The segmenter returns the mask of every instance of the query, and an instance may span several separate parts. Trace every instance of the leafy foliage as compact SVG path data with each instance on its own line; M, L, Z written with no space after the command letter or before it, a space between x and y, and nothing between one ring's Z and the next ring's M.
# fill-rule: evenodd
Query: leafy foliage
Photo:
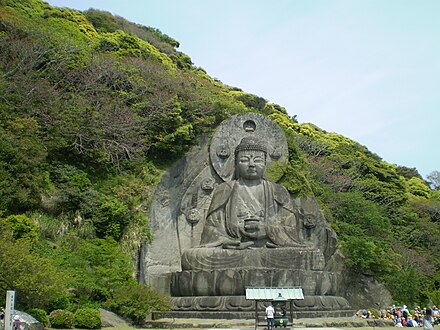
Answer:
M101 328L102 322L99 310L98 309L88 308L80 308L74 312L74 323L75 327L79 328L90 329L97 329Z
M74 299L71 299L71 304L82 306L90 301L102 302L109 298L118 287L134 281L132 277L132 264L130 259L124 255L114 239L109 237L105 239L83 240L72 234L67 236L62 240L58 249L51 249L50 246L41 246L40 251L55 261L60 269L70 274L69 286L74 289L70 290ZM76 307L71 306L72 310Z
M364 199L360 192L342 192L331 194L326 201L327 206L333 210L332 214L334 227L338 228L340 223L357 226L362 232L369 236L374 236L383 237L387 235L391 227L391 222L384 211L384 207L372 201ZM341 227L337 232L343 240L345 234Z
M0 210L3 210L10 214L23 211L28 208L38 205L38 195L41 189L42 182L40 162L46 158L46 152L43 145L39 141L39 129L36 120L28 118L17 118L4 125L0 123Z
M112 298L106 301L104 305L107 308L122 316L133 320L134 324L142 324L148 314L152 311L167 311L170 307L170 302L164 297L156 293L147 286L143 285L128 285L118 288L115 292Z
M358 237L349 235L341 243L342 250L347 259L347 265L356 272L360 273L373 275L391 271L391 262L386 251L379 244L372 241L366 237Z
M68 329L73 328L74 324L74 315L71 311L58 309L53 311L52 311L49 316L49 320L51 325L52 326L50 327L63 329L66 328Z
M3 291L14 289L18 290L17 301L17 306L21 308L31 306L36 308L47 309L54 305L67 296L67 280L69 276L56 267L51 259L42 257L32 251L33 244L29 239L25 238L14 239L13 232L4 228L0 233L0 286Z
M295 141L307 156L310 166L311 186L315 195L321 200L327 217L338 234L340 244L346 258L346 263L353 271L376 276L386 282L396 302L411 303L426 303L433 288L427 284L434 273L432 264L439 252L438 246L439 228L436 220L438 212L437 203L431 190L415 169L400 167L388 164L362 146L353 141L333 133L328 133L310 124L299 124L283 120L282 124L285 129L293 133ZM402 265L402 258L409 258L416 252L418 257L412 257L413 263ZM412 275L415 280L408 290L403 290ZM428 258L422 257L423 251Z
M415 268L406 266L400 269L392 274L390 274L386 277L388 286L393 293L396 303L400 303L403 304L409 301L414 302L420 301L425 302L429 301L426 296L427 282L423 275L417 272Z
M424 197L428 199L430 198L431 191L429 187L425 181L417 177L411 177L407 182L409 193L415 196L419 196Z
M49 325L49 318L46 311L42 309L37 308L33 308L29 310L28 309L28 314L29 314L35 318L35 319L41 323L46 327Z
M5 218L0 218L0 227L4 230L9 230L13 232L13 237L15 240L20 239L24 239L34 243L38 237L38 228L36 224L29 218L25 215L12 215Z

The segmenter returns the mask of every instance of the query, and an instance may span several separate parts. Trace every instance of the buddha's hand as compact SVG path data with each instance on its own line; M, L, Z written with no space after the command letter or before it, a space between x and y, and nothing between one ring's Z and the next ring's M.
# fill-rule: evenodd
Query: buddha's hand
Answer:
M261 239L267 237L267 226L263 223L260 221L253 219L249 219L244 221L244 231L242 231L242 235L252 239Z
M228 241L224 241L222 244L222 248L227 249L237 249L240 245L240 241L236 240L230 240Z
M242 250L253 247L254 246L254 242L253 241L250 241L246 242L238 242L238 244L225 244L224 243L223 248L226 249Z

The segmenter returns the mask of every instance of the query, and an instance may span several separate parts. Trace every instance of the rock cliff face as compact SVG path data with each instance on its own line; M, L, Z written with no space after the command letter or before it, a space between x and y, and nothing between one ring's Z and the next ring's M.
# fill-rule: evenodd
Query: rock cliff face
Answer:
M302 287L306 299L295 302L293 308L298 311L349 311L353 308L390 303L391 298L384 286L371 278L350 275L343 262L343 257L338 249L336 236L324 218L317 202L312 197L291 199L283 187L267 180L264 174L265 168L276 163L283 165L287 160L287 145L283 132L273 121L261 115L249 113L232 117L219 127L211 140L204 139L182 159L169 169L157 188L151 210L151 228L154 235L153 243L145 246L141 254L141 280L158 290L171 296L176 310L187 311L251 311L255 306L244 297L246 287Z

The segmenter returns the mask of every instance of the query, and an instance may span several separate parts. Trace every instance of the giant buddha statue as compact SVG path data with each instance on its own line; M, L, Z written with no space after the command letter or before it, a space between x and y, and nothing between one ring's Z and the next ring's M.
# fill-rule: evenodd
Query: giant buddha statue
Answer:
M297 310L346 311L351 309L344 295L350 287L341 273L343 269L342 256L337 248L336 236L325 220L314 198L292 198L287 190L277 182L281 177L288 161L288 146L283 132L277 124L265 116L251 113L234 116L222 123L211 138L202 139L198 145L165 173L156 191L151 208L151 228L155 239L142 250L140 256L140 280L150 284L156 289L171 295L175 310L192 312L215 311L253 311L253 302L245 299L245 287L302 287L305 297L304 301L295 302Z
M210 205L201 239L201 247L221 247L225 249L238 249L238 250L264 247L271 248L300 245L299 240L299 232L296 224L296 220L287 190L279 184L273 183L265 179L265 174L267 154L267 147L260 141L253 137L244 137L235 150L235 180L224 182L217 187L213 194L213 198Z

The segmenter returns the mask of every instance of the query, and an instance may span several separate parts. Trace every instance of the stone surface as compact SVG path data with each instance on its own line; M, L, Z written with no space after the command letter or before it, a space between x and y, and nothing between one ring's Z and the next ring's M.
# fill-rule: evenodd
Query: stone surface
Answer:
M211 140L205 138L182 159L174 164L164 175L156 190L151 209L150 222L154 238L153 243L145 245L140 255L141 260L140 279L172 297L176 310L201 312L211 310L238 311L251 309L252 303L244 299L245 286L301 286L307 299L295 303L295 311L322 310L346 310L360 302L364 302L380 293L383 298L381 304L390 298L379 284L365 277L350 275L343 263L343 257L338 249L336 236L327 223L316 201L312 197L291 199L285 187L266 179L265 171L268 166L285 163L288 157L286 140L280 127L266 117L251 113L233 116L220 125Z
M19 317L20 321L20 325L21 329L32 330L44 330L44 325L40 322L30 315L26 313L21 311L15 310L15 311L14 315Z
M255 322L253 318L245 319L216 319L202 318L196 319L192 318L170 318L172 317L150 321L147 326L153 328L191 328L210 329L214 328L219 329L255 329ZM316 330L332 328L334 329L349 328L355 328L380 327L383 329L395 329L394 323L389 320L369 320L356 318L351 315L351 317L335 317L309 318L294 319L290 327L287 328L296 329L312 328ZM264 328L264 321L261 328Z
M246 300L245 296L199 296L197 297L173 297L172 301L179 311L189 311L193 310L206 311L238 311L255 312L255 301ZM344 297L328 296L321 296L316 295L312 296L305 296L305 300L296 300L292 302L293 307L295 311L304 310L311 312L324 311L336 311L347 310L352 311L349 307L347 301ZM267 306L267 302L258 302L258 309L263 310Z
M102 327L110 327L127 326L130 324L122 318L116 314L107 310L100 308L99 310L102 322Z
M265 270L276 269L291 269L291 265L295 265L297 269L324 270L325 262L322 252L316 249L305 247L285 247L276 249L248 249L244 250L216 249L202 248L185 251L182 256L182 270L193 270L238 269L261 269Z
M175 273L174 276L171 290L174 296L234 296L244 294L246 287L301 287L305 295L331 295L335 294L335 274L331 272L297 269L257 269L249 268L247 269L211 270L184 271Z

